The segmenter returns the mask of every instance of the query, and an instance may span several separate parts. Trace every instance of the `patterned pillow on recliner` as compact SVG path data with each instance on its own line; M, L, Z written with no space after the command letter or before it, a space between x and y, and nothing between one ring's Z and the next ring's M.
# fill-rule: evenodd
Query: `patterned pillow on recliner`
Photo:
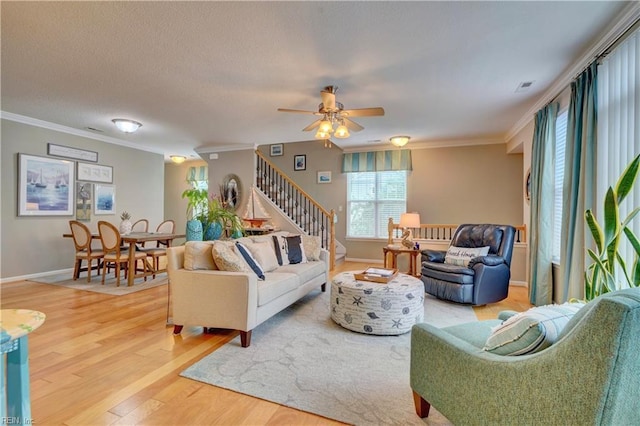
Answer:
M468 266L470 260L476 257L482 256L486 256L489 251L489 246L474 248L461 247L457 247L451 246L447 251L445 258L444 263L451 264L459 266Z

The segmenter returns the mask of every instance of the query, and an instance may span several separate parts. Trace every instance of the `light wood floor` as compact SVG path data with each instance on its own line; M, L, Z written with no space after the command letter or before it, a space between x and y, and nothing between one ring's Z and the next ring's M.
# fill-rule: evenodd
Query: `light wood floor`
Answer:
M173 336L172 328L165 325L167 306L167 285L123 296L113 296L74 290L56 286L23 281L2 285L2 308L23 308L41 311L47 315L46 323L29 336L33 423L39 425L105 425L109 424L142 425L196 425L211 424L234 425L327 425L339 423L314 415L180 377L180 372L236 336L237 332L221 330L212 334L204 334L202 327L185 327L180 336ZM475 309L479 318L494 318L497 312L504 309L524 310L529 308L525 288L511 288L509 299L497 304ZM349 262L340 265L332 273L363 268L368 265Z

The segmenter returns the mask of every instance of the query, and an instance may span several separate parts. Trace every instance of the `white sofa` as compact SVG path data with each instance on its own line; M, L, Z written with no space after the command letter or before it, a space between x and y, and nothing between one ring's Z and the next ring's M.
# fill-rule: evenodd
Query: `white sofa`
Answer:
M317 260L311 260L305 263L283 265L270 272L264 272L265 280L259 280L255 272L233 272L218 270L214 263L213 269L205 269L191 270L185 269L185 245L167 248L167 265L173 309L174 334L179 334L184 325L191 325L240 330L242 348L250 346L251 330L318 287L324 292L329 275L329 252L321 248ZM248 236L239 240L251 241Z

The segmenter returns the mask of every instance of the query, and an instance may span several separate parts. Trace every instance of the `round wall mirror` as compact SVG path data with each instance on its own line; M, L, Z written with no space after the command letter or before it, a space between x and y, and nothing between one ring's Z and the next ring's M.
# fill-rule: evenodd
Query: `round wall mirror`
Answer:
M221 195L222 199L230 209L236 210L239 206L241 198L241 187L240 180L238 176L234 174L230 174L225 176L222 187Z

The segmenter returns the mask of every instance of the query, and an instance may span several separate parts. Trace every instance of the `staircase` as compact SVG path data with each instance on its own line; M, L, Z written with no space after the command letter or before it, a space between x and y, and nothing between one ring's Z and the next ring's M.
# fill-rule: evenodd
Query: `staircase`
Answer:
M336 262L337 249L342 248L340 258L344 258L344 247L336 241L335 237L334 210L327 211L278 168L269 161L261 152L256 150L256 188L295 225L306 234L320 237L321 246L329 251L330 255L329 264L330 269L334 269Z

